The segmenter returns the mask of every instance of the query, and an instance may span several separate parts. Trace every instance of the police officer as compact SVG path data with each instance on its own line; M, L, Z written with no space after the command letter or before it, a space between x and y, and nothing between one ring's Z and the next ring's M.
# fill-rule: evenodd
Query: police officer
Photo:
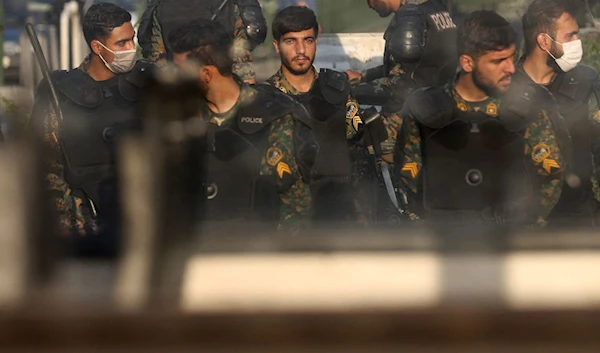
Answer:
M245 81L251 83L256 83L255 74L252 63L251 51L265 41L267 28L259 2L255 0L150 0L141 20L138 36L138 42L142 49L142 56L152 62L161 65L165 64L172 55L168 44L169 33L181 24L197 19L214 19L224 26L228 32L234 36L234 72Z
M390 23L384 35L385 42L384 64L361 73L350 70L346 71L354 86L353 91L360 104L381 104L378 97L382 97L389 106L384 110L390 113L399 111L408 94L418 87L443 85L453 78L456 72L456 26L450 15L446 1L442 0L367 0L368 6L374 10L382 17L386 17L393 13L394 17Z
M519 226L523 225L544 226L548 215L560 196L564 162L554 129L553 120L548 116L557 113L551 95L539 85L511 81L515 72L514 59L516 34L507 21L493 11L476 11L469 15L458 32L457 46L461 71L455 82L440 88L421 88L410 96L402 111L403 125L395 151L396 175L399 185L412 196L414 211L427 221L446 227L466 225L488 230L497 229L498 225Z
M313 66L316 52L318 29L318 23L313 11L305 7L291 6L279 12L273 22L272 30L274 39L273 43L276 51L281 57L281 69L269 79L267 83L292 96L306 107L313 118L313 126L320 148L313 171L315 182L313 186L313 220L324 221L346 224L355 219L357 210L351 187L352 164L349 143L356 137L362 123L358 104L350 95L350 87L346 74L332 70L322 70L318 73Z
M252 225L264 230L277 229L290 233L298 232L306 223L310 204L310 191L307 181L317 148L311 133L309 117L302 105L272 87L264 85L249 86L232 73L231 40L226 29L218 23L208 20L198 20L179 27L170 34L169 40L174 57L174 63L184 70L192 70L197 77L204 97L200 113L201 118L209 124L209 146L211 153L208 166L209 174L206 181L208 205L203 219L214 227L225 226L230 232L235 223L239 226L238 231L247 232Z
M83 18L83 33L91 52L79 67L68 71L56 71L51 74L53 85L57 92L60 111L55 110L47 81L42 81L39 86L31 118L32 127L36 133L43 135L47 148L48 181L60 218L60 228L63 235L82 239L76 249L86 252L102 252L115 250L115 237L118 209L115 176L115 143L118 136L127 130L136 128L139 123L133 114L144 84L147 64L136 63L135 34L131 21L131 15L125 10L113 4L104 3L91 6Z
M573 159L560 200L550 218L554 223L576 226L592 225L594 216L598 209L599 194L594 195L593 184L597 184L598 176L596 168L600 163L600 114L599 110L600 88L600 79L597 72L591 67L579 64L583 55L582 43L578 35L579 29L571 3L563 0L536 0L531 3L522 19L526 43L526 53L518 65L518 73L550 90L559 105L560 112L566 122L573 141Z

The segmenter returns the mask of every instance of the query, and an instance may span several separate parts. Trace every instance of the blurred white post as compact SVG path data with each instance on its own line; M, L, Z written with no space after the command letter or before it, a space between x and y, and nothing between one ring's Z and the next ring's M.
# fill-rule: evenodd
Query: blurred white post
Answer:
M78 65L83 59L81 24L79 16L79 5L77 1L71 1L65 4L60 16L60 49L61 47L60 60L61 64L59 69L63 70L68 70L72 68L71 62L74 65Z

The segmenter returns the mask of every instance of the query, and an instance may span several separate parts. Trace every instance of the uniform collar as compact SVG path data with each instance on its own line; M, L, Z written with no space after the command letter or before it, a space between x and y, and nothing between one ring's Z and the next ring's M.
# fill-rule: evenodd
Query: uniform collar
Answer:
M456 90L455 87L455 80L445 86L445 91L454 99L456 103L456 107L461 111L466 112L480 112L492 117L498 117L498 111L499 99L491 97L479 102L471 102L464 100Z
M516 71L524 75L528 78L533 82L533 81L529 75L528 75L523 66L526 58L525 54L520 57L520 58L517 63L516 67ZM548 84L544 85L545 86L549 86L555 81L559 74L555 72L554 73Z
M284 74L282 70L282 68L278 69L280 70L273 76L278 79L279 83L279 89L284 89L286 93L294 95L302 94L305 92L299 92L287 79ZM314 77L313 81L311 85L311 90L319 76L319 74L316 69L312 65L311 69L314 73Z
M245 83L240 83L238 80L238 84L240 85L240 94L234 106L229 110L225 112L221 113L217 113L210 110L205 103L205 111L209 118L209 122L216 125L221 126L225 122L230 120L236 116L239 110L241 103L248 97L254 94L254 90L249 84Z

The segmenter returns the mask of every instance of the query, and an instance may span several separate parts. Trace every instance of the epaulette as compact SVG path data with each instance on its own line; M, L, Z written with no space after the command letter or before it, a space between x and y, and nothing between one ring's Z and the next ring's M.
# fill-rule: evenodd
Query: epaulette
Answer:
M425 87L416 90L409 96L405 103L401 112L401 117L411 117L426 126L435 129L439 129L445 126L452 121L455 104L454 100L441 88Z

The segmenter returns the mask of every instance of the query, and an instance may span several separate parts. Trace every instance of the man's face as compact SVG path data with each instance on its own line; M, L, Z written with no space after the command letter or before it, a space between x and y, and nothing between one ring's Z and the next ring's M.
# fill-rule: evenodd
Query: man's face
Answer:
M188 58L188 53L177 53L173 55L173 62L177 67L181 71L185 72L193 77L196 77L198 81L201 93L205 96L207 94L209 89L212 76L206 73L208 69L207 67L201 66L194 61Z
M380 17L386 17L390 15L393 12L388 2L388 0L367 0L367 3L370 8L374 10L378 13Z
M114 28L111 32L109 36L103 44L110 50L108 50L100 45L98 48L100 54L108 63L112 63L114 59L114 55L112 52L122 51L127 50L135 50L135 44L134 40L135 32L131 22L126 22L122 26Z
M555 40L551 42L551 46L550 51L554 57L558 58L563 56L564 52L562 47L563 46L555 42L564 43L580 39L579 38L579 27L576 21L572 16L565 12L555 23L555 33L553 39ZM552 33L549 34L551 37Z
M474 61L474 65L472 71L474 84L489 96L496 97L505 93L508 89L511 82L511 77L515 72L514 58L516 47L517 46L513 45L505 50L487 52L478 59Z
M274 40L274 45L277 53L280 55L282 64L294 75L300 75L304 74L310 70L314 61L315 57L317 41L314 29L310 29L305 31L288 33L282 36L278 42Z

